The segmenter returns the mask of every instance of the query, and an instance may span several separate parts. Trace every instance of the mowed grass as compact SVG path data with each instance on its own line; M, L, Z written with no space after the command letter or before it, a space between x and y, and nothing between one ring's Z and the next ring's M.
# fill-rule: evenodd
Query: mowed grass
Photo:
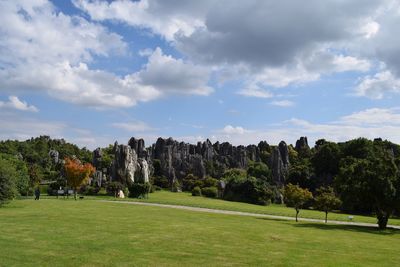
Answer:
M156 203L179 205L226 210L238 211L265 214L295 217L295 212L293 208L289 208L283 205L272 204L267 206L256 205L244 203L227 201L219 199L215 199L202 197L194 197L189 193L184 192L182 193L175 193L167 191L156 191L155 193L151 193L147 199L123 199L127 201L136 201ZM301 210L298 217L317 219L325 219L325 213L317 210ZM355 222L372 223L376 223L377 219L373 216L351 215L355 218L351 221ZM328 220L349 221L348 214L332 212L328 214ZM396 218L391 218L388 224L395 225L400 225L400 219Z
M122 203L107 203L90 200L81 200L45 199L40 201L28 200L18 200L0 209L0 266L250 266L397 266L400 261L400 231L394 230L379 231L372 228L273 220L242 216L203 213L166 208L131 205Z

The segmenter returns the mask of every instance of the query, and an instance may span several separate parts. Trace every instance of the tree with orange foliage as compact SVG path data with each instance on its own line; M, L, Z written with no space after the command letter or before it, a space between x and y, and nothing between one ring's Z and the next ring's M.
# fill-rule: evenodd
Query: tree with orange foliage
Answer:
M91 175L95 172L95 168L89 163L82 164L79 160L75 159L67 158L66 157L64 167L67 180L69 186L70 185L74 190L74 197L76 201L77 194L77 190L82 184L88 180L90 175Z

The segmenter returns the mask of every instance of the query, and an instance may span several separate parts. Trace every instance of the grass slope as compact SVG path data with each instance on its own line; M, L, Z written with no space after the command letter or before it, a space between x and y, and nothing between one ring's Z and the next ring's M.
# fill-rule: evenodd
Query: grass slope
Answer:
M267 206L263 206L244 203L227 201L202 197L194 197L189 193L175 193L167 191L156 191L155 193L149 194L149 199L124 199L128 201L138 201L155 203L179 205L227 210L248 212L264 214L287 216L294 217L295 213L294 209L286 207L283 205L272 204ZM320 211L312 210L301 210L299 216L301 218L325 219L325 213ZM377 219L374 217L358 215L354 215L353 223L354 222L376 223ZM328 220L347 221L349 214L337 213L328 213ZM389 219L389 224L396 225L400 225L400 219L396 218Z
M242 266L246 265L261 266L396 266L400 260L400 231L390 230L382 232L369 228L272 220L240 216L201 213L164 208L104 203L88 200L66 200L46 199L41 201L25 200L15 201L0 210L0 266L7 266L194 266Z

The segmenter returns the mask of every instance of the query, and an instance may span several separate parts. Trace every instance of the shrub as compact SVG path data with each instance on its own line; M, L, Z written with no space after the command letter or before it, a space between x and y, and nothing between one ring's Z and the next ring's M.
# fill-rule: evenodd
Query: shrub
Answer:
M269 185L265 181L259 180L253 177L231 177L231 179L227 182L224 193L224 199L234 201L244 202L249 203L262 205L266 205L270 203L273 193Z
M192 191L192 196L201 196L202 194L201 195L201 191L200 187L197 186L193 188Z
M89 186L85 186L81 187L80 192L81 194L88 195L97 195L100 190L100 188L99 187L91 186L87 185Z
M154 176L153 179L153 184L158 186L162 188L169 188L169 181L167 177L163 176Z
M124 190L124 185L119 182L111 182L106 186L106 190L108 195L116 197L118 194L120 190Z
M206 177L206 178L203 183L205 185L202 187L216 187L218 183L218 180L214 178L210 177Z
M161 191L162 189L162 188L156 185L152 185L152 190L155 191Z
M196 180L199 178L197 178L192 174L188 174L187 176L183 178L182 183L182 190L185 191L192 191L192 190L195 186Z
M133 183L129 188L129 197L136 198L147 198L148 194L150 191L151 186L150 183Z
M181 186L178 180L176 179L174 179L172 183L171 190L173 192L180 192L182 191Z
M214 198L216 198L218 194L218 191L216 187L214 186L212 187L205 187L201 189L202 196L203 195L207 197Z
M261 179L266 181L270 181L271 179L271 172L267 165L265 163L259 162L251 162L248 167L247 172L248 176L257 177L255 178Z

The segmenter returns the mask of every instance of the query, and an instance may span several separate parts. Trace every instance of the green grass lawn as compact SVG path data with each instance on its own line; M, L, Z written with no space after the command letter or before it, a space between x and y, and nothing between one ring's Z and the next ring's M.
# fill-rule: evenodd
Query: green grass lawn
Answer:
M194 266L295 266L397 266L400 261L400 231L392 230L381 231L371 228L271 220L252 217L203 213L165 208L108 203L86 200L43 199L39 201L29 200L17 200L0 209L0 266L7 266ZM161 193L153 197L164 195Z
M294 216L295 212L293 208L289 208L282 205L271 204L267 206L263 206L244 203L227 201L202 197L194 197L189 193L175 193L167 191L156 191L155 193L149 194L149 199L133 199L127 198L126 201L138 201L156 203L180 205L209 208L225 210L239 211L273 215L290 216ZM326 213L314 210L301 210L299 216L304 218L323 219L325 218L325 214ZM376 223L377 221L375 217L368 216L354 215L353 221L355 222ZM328 220L348 221L348 214L338 213L328 213ZM396 218L389 219L389 224L396 225L400 225L400 219Z

